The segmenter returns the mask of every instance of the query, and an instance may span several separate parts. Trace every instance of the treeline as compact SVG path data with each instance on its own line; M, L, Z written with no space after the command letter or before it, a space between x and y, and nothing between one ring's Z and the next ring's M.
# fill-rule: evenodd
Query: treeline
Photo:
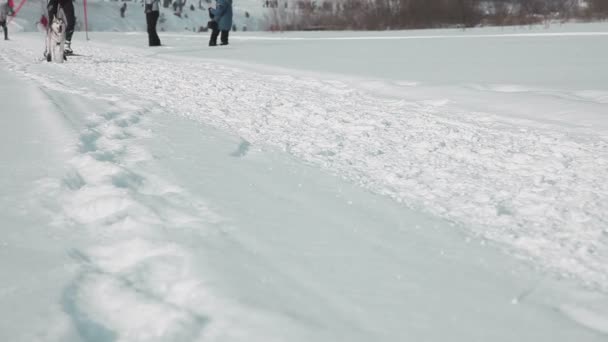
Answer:
M466 0L345 0L339 1L331 0L321 1L299 0L295 2L280 2L272 8L268 28L282 30L324 30L373 30L452 27L472 27L486 25L518 25L539 23L544 21L578 19L595 20L608 18L608 0L589 0L585 1L573 0Z

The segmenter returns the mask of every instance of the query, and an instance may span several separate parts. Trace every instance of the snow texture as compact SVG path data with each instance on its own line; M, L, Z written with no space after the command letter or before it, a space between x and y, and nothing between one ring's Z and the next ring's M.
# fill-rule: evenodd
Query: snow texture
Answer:
M25 109L28 116L6 115L6 121L27 131L25 151L49 149L35 158L21 158L7 149L5 159L24 170L40 169L39 174L21 175L17 184L6 183L7 253L16 259L24 255L19 246L31 235L35 245L65 267L48 285L57 288L59 308L50 309L53 329L31 330L41 340L142 341L350 340L354 341L419 339L477 341L604 340L607 332L605 294L608 289L608 135L605 126L606 88L592 86L560 89L528 84L479 82L441 88L416 79L383 81L291 71L221 57L225 52L240 56L239 49L257 49L260 41L276 54L288 44L321 44L330 39L354 48L370 35L334 34L323 37L298 36L280 41L269 35L236 35L230 48L195 57L205 40L193 35L166 35L169 47L143 51L142 34L99 35L100 41L74 45L83 56L70 58L63 66L38 62L40 35L22 34L1 48L2 80L19 85L4 96L12 113ZM493 98L507 99L515 96L537 108L551 99L593 110L580 114L588 120L581 125L570 112L553 121L545 120L551 112L528 117L522 111L509 116L491 112ZM511 35L507 39L537 39L542 42L572 37L571 33ZM7 281L0 298L20 297L16 280ZM26 106L47 107L39 127L26 121L37 110ZM496 251L496 246L530 261L523 265ZM606 42L605 34L578 33L595 44ZM44 228L57 242L49 243L38 228L10 229L18 226ZM426 39L439 45L452 38L430 34ZM608 59L599 54L594 65L600 74ZM382 40L418 41L389 34ZM33 104L18 104L23 91ZM462 101L471 92L482 99ZM484 42L477 33L465 37ZM25 283L44 293L31 279ZM573 282L555 280L560 276L572 278ZM24 341L37 338L23 333ZM11 167L0 170L12 176Z

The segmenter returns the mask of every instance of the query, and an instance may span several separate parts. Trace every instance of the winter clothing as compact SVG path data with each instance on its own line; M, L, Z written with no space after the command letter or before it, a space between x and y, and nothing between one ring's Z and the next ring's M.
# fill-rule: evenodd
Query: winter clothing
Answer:
M216 25L214 29L213 27L212 30L210 38L209 46L217 46L217 39L219 35L220 37L220 45L228 45L228 41L229 31L222 30L222 31L218 30Z
M61 7L64 13L66 21L66 43L70 43L74 32L75 24L75 14L74 9L73 0L49 0L47 7L49 15L49 23L52 23L54 18L57 13L59 5Z
M6 20L2 20L4 21L0 21L0 26L2 27L4 35L4 40L8 40L8 33L7 24Z
M212 20L208 25L208 26L212 31L210 38L209 46L216 46L218 36L221 33L220 39L221 43L220 45L228 45L228 40L229 32L232 26L232 18L233 14L232 9L232 0L217 0L215 9L209 7L209 13Z
M7 19L9 11L9 5L7 0L0 0L0 22L5 22Z
M219 31L217 22L213 20L213 15L211 13L211 8L209 8L210 16L212 19L208 22L207 27L211 32L210 40L209 42L209 46L216 46L217 44L217 38L219 34Z
M156 30L157 23L160 15L159 8L159 4L160 0L145 0L145 9L147 25L147 29L149 41L149 46L160 46L161 42Z
M150 11L154 11L159 12L159 7L160 0L145 0L145 12L147 13Z
M209 46L217 46L217 39L220 32L220 31L216 29L212 29L211 35L210 37Z
M222 29L220 36L220 41L221 41L220 45L228 45L228 41L229 31L223 30Z
M232 27L233 14L232 7L232 0L216 0L216 9L210 9L210 11L213 15L215 20L218 24L220 31L229 31Z

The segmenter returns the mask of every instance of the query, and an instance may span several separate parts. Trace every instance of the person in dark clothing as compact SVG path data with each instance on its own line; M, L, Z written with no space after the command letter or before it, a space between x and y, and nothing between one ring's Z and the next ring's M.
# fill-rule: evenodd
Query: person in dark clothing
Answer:
M123 19L125 17L125 13L127 8L127 4L125 3L124 2L120 9L120 14Z
M52 23L54 18L57 14L59 6L61 7L64 13L66 21L66 25L65 50L64 49L65 54L69 55L73 53L73 51L71 48L71 40L74 32L75 24L75 14L74 9L73 0L49 0L47 6L48 13L49 15L48 22Z
M145 0L145 10L147 25L147 29L149 41L149 46L160 46L161 42L156 30L157 23L160 15L159 6L159 0Z

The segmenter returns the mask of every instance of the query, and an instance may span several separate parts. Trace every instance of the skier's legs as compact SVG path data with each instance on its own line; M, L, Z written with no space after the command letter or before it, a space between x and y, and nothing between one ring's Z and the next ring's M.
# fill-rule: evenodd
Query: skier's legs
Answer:
M66 42L71 42L75 27L75 15L73 1L71 0L61 0L60 2L66 18L67 23L66 24Z

